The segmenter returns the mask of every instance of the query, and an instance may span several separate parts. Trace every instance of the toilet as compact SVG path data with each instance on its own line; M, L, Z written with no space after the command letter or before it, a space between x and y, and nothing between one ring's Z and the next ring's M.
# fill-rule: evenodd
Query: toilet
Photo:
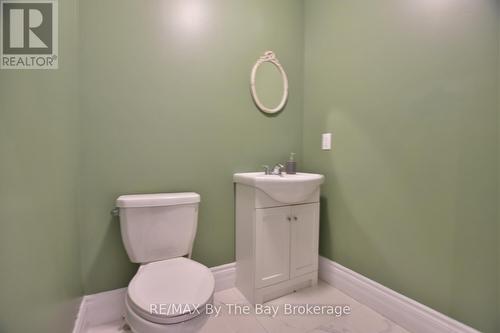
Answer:
M196 193L171 193L128 195L121 196L115 201L119 211L122 240L131 262L142 264L129 284L125 302L125 318L133 333L187 333L199 331L208 318L205 311L208 304L212 304L215 285L213 274L206 266L190 259L196 233L200 195Z

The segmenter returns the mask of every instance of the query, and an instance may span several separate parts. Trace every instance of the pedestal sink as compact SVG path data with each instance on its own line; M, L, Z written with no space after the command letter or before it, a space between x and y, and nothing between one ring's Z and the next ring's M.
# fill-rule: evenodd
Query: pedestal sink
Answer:
M324 182L324 176L319 174L305 173L274 175L267 175L262 172L251 172L247 173L237 173L233 175L233 182L254 187L261 190L275 200L283 203L292 204L303 202L307 198Z

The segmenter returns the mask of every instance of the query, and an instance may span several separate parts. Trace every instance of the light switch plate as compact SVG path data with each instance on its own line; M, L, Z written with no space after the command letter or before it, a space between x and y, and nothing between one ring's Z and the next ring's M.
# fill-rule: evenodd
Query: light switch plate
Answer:
M322 136L322 147L321 145L322 150L331 150L331 140L332 134L330 133L323 133Z

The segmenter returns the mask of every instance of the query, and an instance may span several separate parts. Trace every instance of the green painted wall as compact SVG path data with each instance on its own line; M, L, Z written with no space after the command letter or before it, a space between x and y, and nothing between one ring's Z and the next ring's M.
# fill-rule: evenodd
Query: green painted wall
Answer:
M159 1L87 0L80 3L81 59L80 101L81 105L80 127L81 149L80 217L83 277L85 294L126 286L137 268L129 262L122 245L118 220L109 217L115 198L121 194L186 191L197 191L202 198L194 257L209 267L234 261L233 172L261 169L260 165L284 161L290 151L300 151L302 124L303 12L302 0L278 0L269 1L197 0ZM260 55L267 49L273 49L288 72L290 83L290 99L284 113L269 118L255 109L249 93L249 77L251 68Z
M327 182L323 188L320 250L321 254L416 300L485 332L495 332L497 297L497 181L497 50L497 11L493 0L467 1L396 0L362 1L311 0L305 2L305 59L303 156L307 170L325 173ZM333 151L320 151L320 133L333 131Z
M77 299L82 293L78 241L78 227L76 217L77 115L78 110L76 90L77 58L76 52L77 40L77 15L76 0L59 1L59 39L60 61L58 70L0 70L0 287L0 332L11 333L39 332L44 333L66 333L71 331L77 308Z
M497 56L497 74L498 72L497 80L497 102L498 106L497 123L497 142L498 146L497 155L498 170L497 179L497 197L498 201L497 206L497 246L498 251L497 254L497 317L497 332L500 332L500 132L499 134L500 128L500 2L497 2L497 8L496 10L498 21L497 39L499 46Z

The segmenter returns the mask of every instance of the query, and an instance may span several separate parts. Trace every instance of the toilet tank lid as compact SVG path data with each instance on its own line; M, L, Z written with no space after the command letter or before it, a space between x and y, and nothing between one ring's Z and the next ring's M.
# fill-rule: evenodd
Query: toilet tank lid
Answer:
M146 194L123 195L117 198L116 202L116 206L121 208L140 207L152 207L177 205L199 203L200 201L200 195L196 193L192 192L184 192L180 193L168 193Z

